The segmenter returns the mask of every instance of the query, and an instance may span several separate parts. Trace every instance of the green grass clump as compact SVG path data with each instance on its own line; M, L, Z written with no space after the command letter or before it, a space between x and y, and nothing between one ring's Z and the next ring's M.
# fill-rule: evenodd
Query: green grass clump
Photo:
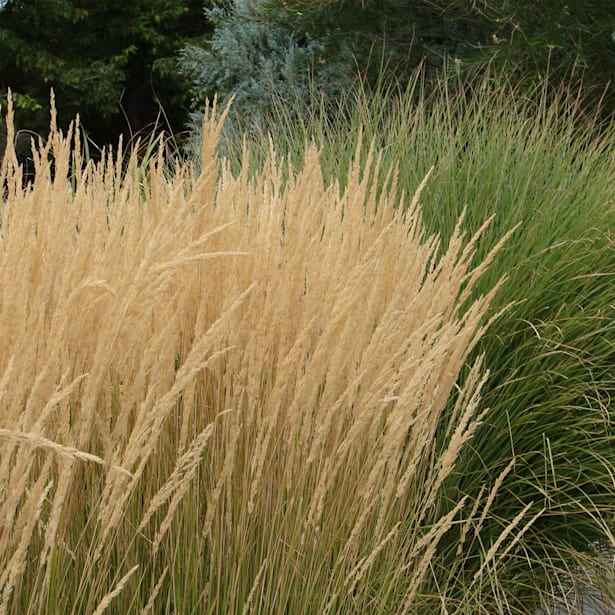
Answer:
M519 514L534 520L511 550L506 567L494 567L493 574L507 587L504 612L523 611L538 600L537 588L550 592L554 584L585 585L589 567L595 580L607 574L601 590L613 593L608 561L599 554L611 548L615 502L613 495L615 454L612 403L615 381L615 128L588 117L576 103L544 88L531 97L497 79L486 78L459 89L445 84L426 97L418 77L404 93L384 89L368 94L361 90L334 113L315 105L308 110L280 106L277 123L270 125L272 143L299 165L302 158L300 144L309 138L320 148L324 177L345 184L347 163L357 149L366 157L369 143L376 143L382 154L382 167L396 169L398 190L408 192L434 167L421 198L425 228L442 236L445 247L463 210L463 229L472 234L491 218L477 245L477 261L490 251L504 232L519 226L475 288L481 293L505 275L506 280L492 303L492 311L505 310L479 343L476 353L484 353L491 375L483 390L483 402L491 409L457 466L458 470L446 483L449 511L464 495L475 501L495 478L502 483L479 536L469 532L461 552L457 548L465 527L461 521L441 541L432 571L439 588L430 609L442 607L441 592L459 594L458 606L504 526ZM257 142L251 144L252 164L258 168L263 151ZM440 579L461 579L455 589Z

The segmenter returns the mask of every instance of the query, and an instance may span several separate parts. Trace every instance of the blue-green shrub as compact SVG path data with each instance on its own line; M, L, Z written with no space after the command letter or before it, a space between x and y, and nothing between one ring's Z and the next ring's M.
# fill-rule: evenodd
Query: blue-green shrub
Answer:
M190 127L194 135L191 148L197 156L201 121L201 111L207 99L211 100L215 95L222 104L234 97L233 107L226 126L226 138L246 131L257 132L274 113L276 106L290 100L295 107L298 100L307 103L315 97L334 101L343 90L348 88L352 80L354 65L350 48L343 43L336 44L331 33L325 32L316 37L305 31L298 30L295 22L287 13L266 11L259 0L235 0L229 6L205 9L205 17L214 23L214 34L205 46L189 45L182 50L179 62L180 70L192 80L191 94L194 108Z

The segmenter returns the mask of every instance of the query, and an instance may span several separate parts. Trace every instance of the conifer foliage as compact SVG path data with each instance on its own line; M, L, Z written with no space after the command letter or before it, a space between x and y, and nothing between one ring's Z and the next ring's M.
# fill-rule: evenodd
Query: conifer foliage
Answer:
M297 100L308 103L315 95L333 101L349 84L354 67L351 46L338 43L327 28L317 33L311 32L288 11L269 11L260 0L234 0L232 3L205 10L206 19L215 27L212 39L205 44L192 44L184 46L180 58L180 69L192 82L191 93L195 111L193 127L198 128L202 122L200 112L206 99L216 95L224 102L233 97L232 119L241 120L241 129L258 129L265 118L269 117L277 101L289 100L296 104Z
M59 108L59 123L65 126L78 112L84 126L98 145L116 141L118 132L137 132L155 121L162 105L169 123L176 130L182 130L186 117L188 84L178 77L175 61L180 46L192 38L204 35L209 25L202 18L203 0L140 0L123 3L100 0L9 0L0 14L0 103L5 102L8 89L12 89L17 127L44 135L47 129L50 88L54 89Z

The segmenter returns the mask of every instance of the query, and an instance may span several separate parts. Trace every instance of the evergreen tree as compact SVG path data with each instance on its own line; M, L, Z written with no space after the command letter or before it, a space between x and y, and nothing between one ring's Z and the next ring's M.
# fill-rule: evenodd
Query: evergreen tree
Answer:
M492 0L485 1L465 0L265 0L268 10L274 12L284 11L293 16L302 27L313 33L321 32L325 29L348 41L364 73L373 79L379 78L382 61L389 73L402 81L420 64L438 74L442 66L452 66L473 71L487 65L505 70L510 77L523 81L543 79L547 74L553 84L559 83L572 89L580 87L588 104L599 99L603 92L611 109L615 109L615 89L609 86L615 79L615 11L612 3L601 0Z
M212 38L204 44L184 46L180 58L180 71L192 81L191 93L194 109L192 128L198 137L201 116L199 112L206 100L217 96L222 105L233 95L231 118L226 127L227 136L231 130L258 130L264 120L272 114L277 104L284 100L307 103L315 97L333 100L339 96L352 77L354 65L350 48L339 41L324 27L316 35L306 30L288 11L266 11L261 0L235 0L231 3L205 10L205 17L215 28Z
M162 105L173 130L180 130L186 120L187 84L176 72L175 58L182 44L207 32L208 25L202 18L203 0L136 0L129 2L114 0L10 0L0 15L0 97L5 97L9 87L14 91L18 126L45 133L47 125L50 87L55 90L60 122L65 125L77 112L94 141L101 144L116 141L119 132L131 133L139 131L155 120Z

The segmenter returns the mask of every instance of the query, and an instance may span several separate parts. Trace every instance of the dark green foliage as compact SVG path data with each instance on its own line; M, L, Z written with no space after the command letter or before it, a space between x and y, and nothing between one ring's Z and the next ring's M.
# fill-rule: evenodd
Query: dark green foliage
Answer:
M408 82L417 64L422 63L430 70L453 65L457 70L474 72L487 64L502 68L517 79L543 78L548 74L551 81L567 84L572 91L582 85L586 105L601 104L603 92L609 109L615 109L615 93L608 86L615 76L615 13L612 3L601 0L538 0L531 2L524 0L321 0L265 0L270 11L286 11L307 29L316 32L326 30L351 43L360 69L373 81L379 78L382 62L387 73L402 82Z
M162 107L173 130L181 130L185 117L187 83L176 74L174 58L181 44L206 32L208 26L201 17L203 4L202 0L143 0L128 2L97 0L10 0L0 16L0 95L5 96L8 88L12 88L18 113L17 125L30 130L44 132L47 126L50 88L55 90L60 124L65 125L77 112L93 140L100 144L116 141L118 132L132 133L140 131L155 121Z
M572 97L576 97L575 89L580 89L584 99L583 103L586 108L600 106L603 95L609 111L615 110L615 94L609 84L615 76L615 11L612 3L601 0L576 0L572 2L553 0L527 3L522 1L506 2L500 0L495 4L496 12L487 22L491 27L490 39L480 51L487 60L492 58L501 65L506 65L516 78L534 75L539 80L549 74L550 81L568 85Z
M307 29L319 32L325 29L334 33L337 38L349 42L356 55L357 65L363 74L372 79L379 78L382 67L402 81L406 81L417 65L424 61L429 69L440 68L450 60L468 55L471 48L485 37L483 25L477 20L472 8L473 3L464 1L458 2L403 0L350 0L343 2L332 0L264 0L269 11L287 11Z

